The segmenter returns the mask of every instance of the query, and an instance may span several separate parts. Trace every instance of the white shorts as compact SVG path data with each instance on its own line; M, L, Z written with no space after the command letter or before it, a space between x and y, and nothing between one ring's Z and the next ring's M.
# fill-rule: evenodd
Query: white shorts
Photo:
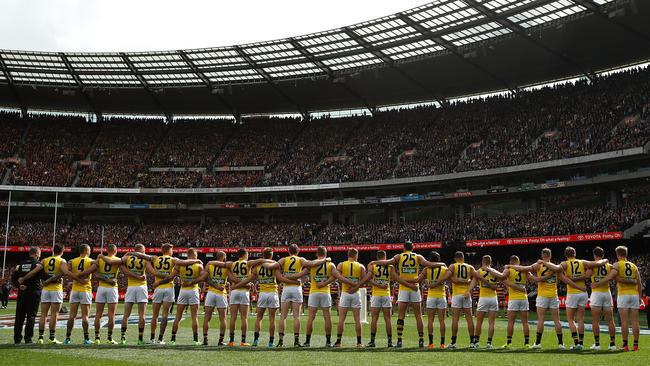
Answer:
M97 290L95 300L96 303L109 304L113 304L118 303L119 298L118 293L118 288L112 287L111 288L105 287L98 287Z
M250 296L249 291L245 290L242 290L236 289L231 291L230 298L230 302L229 300L230 305L250 305Z
M508 302L507 311L521 312L525 311L529 311L529 301L527 300L509 300Z
M75 291L71 291L69 300L70 304L77 303L84 305L88 305L92 304L92 293L88 292Z
M204 306L208 307L221 308L227 308L228 306L228 301L225 295L221 294L219 294L209 291L206 295L204 303Z
M301 286L285 286L282 292L281 301L282 303L289 302L299 303L303 303L303 292Z
M326 293L310 293L308 300L308 306L315 308L331 308L332 302L331 295Z
M578 294L568 294L566 300L566 307L571 309L582 308L586 307L586 305L588 300L588 296L586 292Z
M373 308L392 308L392 300L390 296L371 296L370 307Z
M59 304L63 303L63 292L58 290L42 290L41 295L41 302L44 303L59 303Z
M466 297L462 295L455 295L457 296L452 296L451 307L454 308L459 308L463 309L468 308L472 308L472 300L471 296Z
M200 298L198 289L181 289L177 300L177 304L182 305L198 305L200 302Z
M498 299L497 297L479 297L479 298L476 311L479 312L496 312L499 310Z
M349 308L361 308L361 302L360 293L358 292L352 294L345 292L343 292L340 297L339 301L339 305L340 307Z
M148 303L148 290L146 285L138 286L128 287L125 296L124 303Z
M608 308L612 308L613 304L611 292L592 292L590 299L590 307Z
M429 309L446 309L447 307L447 302L445 298L433 297L427 297L426 308Z
M174 288L156 288L154 291L153 298L152 302L157 304L164 303L174 303L175 301L175 295Z
M279 298L277 292L260 292L257 303L257 308L265 308L276 309L280 307L280 303Z
M556 297L552 298L540 296L537 296L536 301L536 307L544 308L545 309L559 309L559 299Z
M617 299L617 308L622 309L634 309L638 310L640 307L640 303L639 296L637 295L619 295Z
M400 290L398 293L398 302L417 303L421 302L421 295L419 291L414 291Z

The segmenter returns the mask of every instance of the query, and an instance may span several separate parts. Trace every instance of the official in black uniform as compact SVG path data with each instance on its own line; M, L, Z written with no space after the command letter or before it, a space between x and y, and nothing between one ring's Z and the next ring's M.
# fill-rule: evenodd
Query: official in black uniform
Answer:
M25 333L24 338L25 344L31 344L34 331L35 320L40 303L40 299L42 287L41 276L34 276L20 285L18 279L24 276L38 265L41 252L39 247L31 247L29 251L29 258L18 265L12 275L12 284L19 289L17 299L14 330L14 343L19 345L23 338L22 333L23 324L25 324Z

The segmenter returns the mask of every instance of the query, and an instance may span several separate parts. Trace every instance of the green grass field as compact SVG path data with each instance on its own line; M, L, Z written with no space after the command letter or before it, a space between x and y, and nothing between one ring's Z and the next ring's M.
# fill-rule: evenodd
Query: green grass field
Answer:
M274 365L357 364L385 365L394 364L438 364L533 365L587 364L598 365L647 365L650 354L650 336L641 336L641 352L557 351L557 342L552 328L546 328L543 341L544 351L532 351L524 349L520 323L516 328L513 342L514 350L467 350L468 336L465 326L460 326L458 342L460 350L422 350L417 348L417 335L414 318L411 314L406 320L404 340L406 348L399 350L385 348L386 340L382 321L380 321L377 343L380 348L359 350L354 347L355 341L353 324L346 326L342 349L324 348L325 340L322 321L317 318L311 349L296 349L289 347L268 350L264 347L254 348L191 347L192 335L190 322L186 319L181 322L176 346L134 346L137 336L137 325L129 325L128 338L130 346L81 346L82 334L81 329L75 329L72 336L74 344L66 346L14 346L11 329L0 329L0 353L3 365L54 365L58 364L91 366L112 365L162 365L243 364ZM506 320L499 318L493 343L497 348L505 343ZM218 337L218 323L214 317L209 341L215 345ZM261 344L268 343L267 323L265 321L261 335ZM15 303L11 302L8 310L0 310L0 315L13 315ZM568 346L572 343L569 330L564 329L564 343ZM588 331L585 336L585 347L589 347L593 341L593 335ZM252 341L254 320L250 317L248 339ZM363 333L364 343L369 340L369 326L365 325ZM65 329L61 328L57 332L57 338L62 341L65 336ZM447 344L451 333L451 319L447 319ZM289 333L285 338L285 343L293 344L293 334ZM487 326L485 322L481 344L485 345ZM608 334L601 334L604 346L608 343ZM437 329L434 333L434 343L440 342ZM171 331L171 323L165 337L168 342ZM149 328L147 324L144 339L148 338ZM102 339L106 338L106 329L102 329ZM91 339L94 334L91 323ZM534 342L534 326L531 330ZM239 331L235 339L239 342ZM116 339L120 331L116 329ZM617 345L621 344L619 335ZM201 330L198 337L202 339Z

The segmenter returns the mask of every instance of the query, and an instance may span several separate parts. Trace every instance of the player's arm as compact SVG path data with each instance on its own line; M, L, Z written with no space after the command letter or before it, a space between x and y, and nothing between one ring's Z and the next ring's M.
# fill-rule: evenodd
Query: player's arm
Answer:
M290 278L284 275L280 269L275 269L274 271L276 279L281 282L292 285L298 285L301 283L295 279ZM306 271L306 269L302 269L304 270L297 274L299 274Z
M224 262L218 261L214 260L216 261L211 261L207 263L222 268L231 268L233 263L232 261L228 261Z
M145 279L145 276L136 274L131 271L126 265L121 265L120 267L120 271L126 275L128 277L136 279L141 280Z
M183 284L189 287L202 282L203 281L198 279L200 279L200 274L198 277L192 280L188 281L183 281ZM204 269L202 265L200 265L200 273L203 273L203 269Z
M201 263L202 265L202 261L199 259L187 259L183 260L178 258L174 258L173 257L172 262L175 266L187 266L192 265L197 263Z
M249 260L247 262L247 267L250 268L256 267L264 263L273 263L274 261L270 259L259 258L261 259Z
M154 282L153 286L154 288L159 286L173 281L175 277L179 275L179 272L178 267L175 267L169 275L164 275L164 277L159 280Z
M362 264L361 266L361 270L360 277L358 282L353 282L354 284L348 291L348 293L352 294L358 290L358 289L366 282L362 281L366 274L366 270L364 266Z
M245 287L250 283L258 278L257 272L256 271L252 271L249 276L248 276L240 281L233 284L231 288L232 290L240 288Z
M306 260L305 258L301 258L301 260L303 267L312 268L312 267L316 267L320 265L325 262L331 262L331 258L327 258L315 260Z
M476 280L473 275L472 278L472 280L470 282L467 290L464 294L464 298L465 296L467 298L471 296L471 293L474 288L476 285Z
M41 263L38 263L32 270L23 276L18 278L17 281L20 285L24 284L27 281L42 271L44 267Z
M437 280L433 281L434 282L429 281L429 287L436 287L450 279L452 274L450 271L447 271L444 275Z
M502 282L505 285L509 288L513 288L523 292L527 291L526 290L525 286L517 284L513 282L508 279L502 280Z
M73 273L72 272L69 264L64 260L63 260L60 266L60 269L63 274L68 277L73 279L74 280L79 282L83 282L83 280Z
M436 268L445 266L446 264L442 262L431 262L427 260L421 255L417 254L416 256L418 259L419 264L423 266L423 267Z
M618 267L613 265L610 270L610 271L606 277L601 279L600 281L592 282L592 283L591 287L594 288L598 287L606 283L608 283L608 284L618 276Z
M146 261L150 262L154 261L157 256L153 255L148 255L144 253L136 252L129 252L125 254L124 257L128 256L132 256L138 258L140 258Z
M500 272L491 267L484 267L484 270L488 271L494 278L502 282L508 278L509 270L504 268L504 272Z
M102 259L106 264L113 265L120 265L124 263L125 263L127 257L126 255L121 258L111 258L107 257L102 254L97 255L97 260Z
M374 278L374 265L369 265L367 270L365 274L361 279L362 282L369 282L371 285L382 288L387 288L385 287L387 286L378 284L373 280Z
M405 280L400 277L395 271L390 271L391 280L399 284L409 288L415 291L417 291L418 287L416 283Z
M640 272L637 271L637 289L639 294L639 298L641 302L642 301L643 293L642 279L641 278Z
M279 269L281 269L285 259L284 257L279 260L280 261L268 262L261 265L266 269L274 270Z
M302 268L304 269L300 272L290 275L288 275L282 274L283 277L291 281L300 279L307 275L309 273L309 269L305 268ZM278 270L279 270L279 268L275 268ZM267 264L263 265L264 266Z
M601 259L603 260L595 261L583 261L584 265L586 269L591 269L599 267L608 263L609 262L608 259Z
M86 277L91 274L95 273L98 269L99 268L97 262L98 261L93 261L89 267L83 271L78 274L79 277L82 278ZM104 276L98 275L93 276L96 278L102 277Z
M586 288L575 283L574 280L573 280L564 274L564 272L560 272L559 275L560 280L562 280L568 286L570 286L574 288L582 291L586 291Z
M398 254L392 258L390 259L370 261L369 265L396 265L399 263L399 259L400 255Z
M542 262L543 265L549 269L554 272L558 272L566 270L565 269L565 268L562 264L558 265L555 264L549 261L547 262Z
M530 265L526 266L518 265L511 265L509 264L504 267L507 269L509 268L519 272L526 272L531 273L536 271L539 267L539 263L537 263Z

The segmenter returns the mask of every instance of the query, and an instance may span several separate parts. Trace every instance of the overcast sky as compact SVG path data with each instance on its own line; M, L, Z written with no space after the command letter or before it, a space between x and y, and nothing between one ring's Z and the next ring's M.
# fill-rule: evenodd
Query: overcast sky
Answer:
M160 50L222 46L275 39L325 30L372 19L424 4L426 0L280 0L274 1L260 0L14 0L3 0L0 12L0 48L10 49L50 51L131 51Z

